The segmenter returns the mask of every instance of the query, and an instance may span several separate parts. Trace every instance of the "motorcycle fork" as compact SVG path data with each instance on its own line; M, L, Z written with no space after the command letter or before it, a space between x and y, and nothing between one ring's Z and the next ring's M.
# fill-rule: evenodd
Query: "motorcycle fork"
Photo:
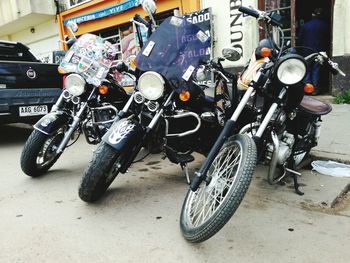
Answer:
M58 110L59 108L60 110L60 107L64 99L64 91L62 91L61 95L59 97L56 102L52 107L50 112L54 112Z
M85 111L88 105L88 102L91 98L95 92L96 88L95 87L86 101L81 103L81 106L78 112L74 115L72 124L70 126L69 124L69 129L67 130L63 139L56 151L57 154L61 154L64 150L70 139L74 131L75 131L81 120L81 117Z
M174 92L172 92L169 96L166 101L160 109L155 115L152 119L148 126L146 127L144 135L140 138L136 145L130 152L130 153L125 161L121 166L120 171L121 173L125 173L132 163L141 149L145 140L147 140L148 136L151 132L158 122L164 111L164 108L170 103L172 98L174 94Z
M196 191L203 180L207 179L206 175L211 165L221 148L225 142L232 134L236 123L240 115L248 101L251 95L254 91L254 87L249 86L247 90L241 100L230 119L226 122L223 129L217 139L214 145L211 149L207 157L202 165L199 170L200 171L195 172L196 175L191 183L190 187L192 191Z

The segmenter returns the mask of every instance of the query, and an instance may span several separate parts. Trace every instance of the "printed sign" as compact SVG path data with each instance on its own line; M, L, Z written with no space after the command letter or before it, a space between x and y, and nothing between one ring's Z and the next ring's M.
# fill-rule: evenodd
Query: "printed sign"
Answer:
M76 22L78 24L94 20L103 18L108 16L117 14L138 6L139 4L139 0L128 0L121 3L114 5L110 7L106 8L100 10L76 17L70 19L64 20L64 24L66 27L66 24L70 21Z
M208 38L209 37L211 37L212 23L212 17L211 8L207 8L196 12L186 14L184 17L187 21L199 27L202 31L199 31L196 37L205 42ZM209 61L210 57L211 52L207 52L208 54L208 59ZM211 46L212 48L212 44L211 42Z

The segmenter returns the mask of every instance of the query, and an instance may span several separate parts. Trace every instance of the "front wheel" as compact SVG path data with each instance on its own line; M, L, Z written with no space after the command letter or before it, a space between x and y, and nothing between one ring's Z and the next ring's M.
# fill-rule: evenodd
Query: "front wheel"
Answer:
M228 221L236 211L248 189L255 169L257 158L257 153L254 141L248 135L239 134L230 138L223 146L211 165L206 177L211 178L209 182L203 181L195 193L189 189L182 208L180 219L180 225L183 235L188 241L196 243L202 242L208 239L218 232Z
M20 161L22 171L29 176L34 177L41 175L48 171L56 161L57 161L61 154L56 152L57 149L64 137L65 127L62 127L55 132L50 135L44 134L36 130L33 131L27 140L22 151Z
M119 172L120 154L113 148L106 143L105 142L101 142L94 153L92 160L89 165L84 172L80 183L79 192L79 196L83 201L88 202L93 202L97 200L102 196L118 174Z

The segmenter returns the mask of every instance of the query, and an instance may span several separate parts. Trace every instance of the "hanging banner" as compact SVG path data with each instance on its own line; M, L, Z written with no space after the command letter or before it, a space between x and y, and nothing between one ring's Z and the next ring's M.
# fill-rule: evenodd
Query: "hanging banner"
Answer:
M65 20L63 21L64 25L65 25L70 21L76 22L78 24L94 20L103 18L108 16L117 14L133 8L139 6L139 0L128 0L121 3L114 5L110 7L106 8L80 16Z

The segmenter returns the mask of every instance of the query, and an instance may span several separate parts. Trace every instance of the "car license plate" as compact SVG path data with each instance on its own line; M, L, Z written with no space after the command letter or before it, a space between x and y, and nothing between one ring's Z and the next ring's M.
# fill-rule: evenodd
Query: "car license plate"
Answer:
M25 106L19 107L19 116L21 117L32 116L43 115L48 113L48 109L47 105L38 105L34 106Z

